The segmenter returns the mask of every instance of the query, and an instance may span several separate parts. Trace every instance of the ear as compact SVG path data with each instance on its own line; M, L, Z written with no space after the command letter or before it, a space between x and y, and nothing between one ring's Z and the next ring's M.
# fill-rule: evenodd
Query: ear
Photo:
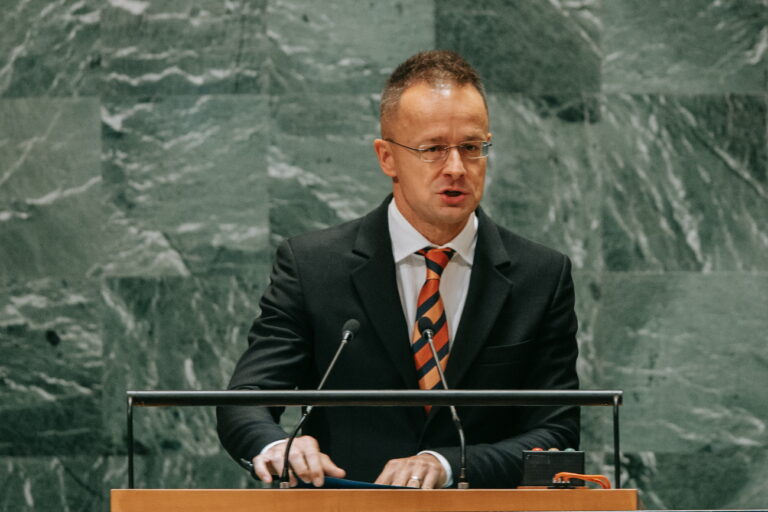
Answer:
M394 157L389 143L382 139L374 139L374 147L380 167L383 173L391 178L395 179L397 175L395 168Z

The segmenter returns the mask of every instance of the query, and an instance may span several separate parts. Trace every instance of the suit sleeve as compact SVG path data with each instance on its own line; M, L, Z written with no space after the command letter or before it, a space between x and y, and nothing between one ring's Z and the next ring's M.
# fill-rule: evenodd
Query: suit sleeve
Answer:
M536 447L549 448L578 448L579 441L580 417L578 407L522 407L517 417L518 423L514 429L518 433L494 443L469 445L467 452L467 478L473 487L488 488L513 487L519 485L522 478L522 451ZM563 255L559 278L537 340L538 347L532 358L525 389L557 390L578 389L576 362L578 351L576 338L577 322L574 306L575 302L570 260ZM436 450L445 456L451 465L454 475L458 475L460 463L459 447L449 447Z
M290 244L287 240L278 249L269 284L260 302L260 315L253 324L248 335L248 347L238 362L228 387L231 390L262 390L293 389L301 385L311 372L310 334L307 329L308 323L303 305L303 295L297 266ZM217 431L222 444L233 458L250 460L260 452L265 445L288 436L278 423L283 408L272 408L252 406L223 406L217 408Z

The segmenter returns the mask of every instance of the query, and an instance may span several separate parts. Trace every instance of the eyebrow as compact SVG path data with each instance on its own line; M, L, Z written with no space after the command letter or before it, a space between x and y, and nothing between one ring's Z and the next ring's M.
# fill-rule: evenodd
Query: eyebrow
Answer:
M486 139L485 135L475 134L465 136L459 139L459 142L474 141L481 141ZM443 137L433 137L423 141L419 143L419 145L430 144L448 144Z

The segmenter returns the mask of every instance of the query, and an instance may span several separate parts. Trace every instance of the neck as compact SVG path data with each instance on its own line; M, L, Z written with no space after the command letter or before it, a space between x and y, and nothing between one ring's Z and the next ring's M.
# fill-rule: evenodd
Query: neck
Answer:
M408 209L403 209L395 196L394 200L398 210L412 227L428 240L432 244L439 247L444 245L454 239L465 227L470 216L455 224L441 224L437 225L423 220L416 216Z
M429 242L439 247L444 245L454 239L462 230L466 224L467 220L465 218L465 221L458 225L449 227L421 226L413 225Z

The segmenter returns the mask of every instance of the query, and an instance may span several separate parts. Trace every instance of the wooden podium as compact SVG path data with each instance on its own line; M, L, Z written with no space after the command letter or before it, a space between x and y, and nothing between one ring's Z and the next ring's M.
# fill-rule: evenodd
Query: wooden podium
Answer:
M633 511L638 509L637 491L633 489L465 489L416 490L398 489L246 489L238 490L216 489L134 489L134 458L133 411L135 407L248 405L271 406L417 406L430 405L513 406L609 406L613 408L615 482L620 482L620 462L618 412L622 400L623 391L577 390L357 390L309 391L286 390L239 390L235 391L128 391L126 414L128 466L128 489L112 489L111 494L111 512L243 512L248 511L295 512L411 512L558 511Z
M215 489L167 490L155 489L112 489L111 494L111 512L249 512L258 511L281 512L329 511L376 512L426 512L537 511L565 511L638 510L637 493L635 489L515 489L510 490L482 489L456 490L452 489L434 490L374 490L272 489L231 490Z

